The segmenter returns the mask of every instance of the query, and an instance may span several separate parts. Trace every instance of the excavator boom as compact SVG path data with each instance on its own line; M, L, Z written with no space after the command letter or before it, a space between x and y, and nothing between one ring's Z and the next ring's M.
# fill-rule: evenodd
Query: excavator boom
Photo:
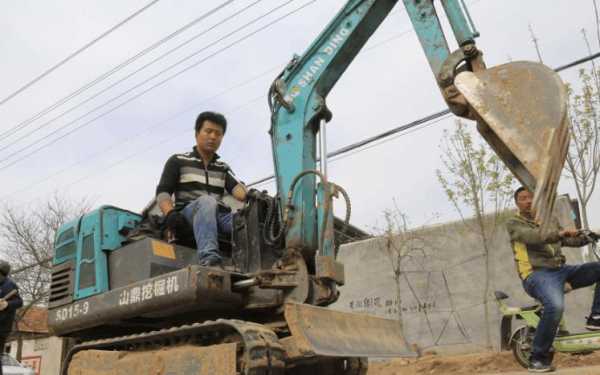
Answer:
M556 190L566 155L569 137L569 125L567 117L565 87L557 74L542 64L529 62L515 62L487 69L482 56L474 41L478 35L462 0L442 0L438 2L446 15L459 48L451 51L432 0L402 0L441 92L451 111L457 116L476 121L478 130L520 182L534 192L534 208L537 219L545 230L553 210ZM398 0L349 0L303 55L294 58L273 84L269 95L272 114L272 142L278 189L286 221L286 246L302 249L309 257L317 250L323 255L331 255L333 244L319 241L327 227L325 209L331 206L322 202L315 203L318 195L314 175L308 172L315 169L317 152L316 139L332 116L326 104L326 96L363 46L396 4Z

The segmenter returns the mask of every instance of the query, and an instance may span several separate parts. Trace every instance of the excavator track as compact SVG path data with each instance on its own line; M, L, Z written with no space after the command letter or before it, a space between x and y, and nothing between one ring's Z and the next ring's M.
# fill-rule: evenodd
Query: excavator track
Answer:
M66 356L61 373L61 375L70 375L69 367L74 356L78 353L90 350L137 352L170 347L175 347L187 344L197 346L208 346L229 343L238 344L237 353L236 373L243 375L279 375L285 373L285 352L275 333L266 327L259 324L237 320L228 320L221 319L214 321L210 321L120 337L84 342L73 346Z

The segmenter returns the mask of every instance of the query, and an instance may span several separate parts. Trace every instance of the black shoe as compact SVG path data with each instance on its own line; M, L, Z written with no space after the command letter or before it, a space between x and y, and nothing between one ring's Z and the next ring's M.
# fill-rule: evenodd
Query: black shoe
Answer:
M556 369L552 366L553 365L547 364L539 360L532 360L529 365L528 370L530 372L535 373L539 373L552 372Z
M204 259L199 262L199 265L205 267L212 267L223 268L223 263L221 258L214 257L211 257Z
M592 331L600 330L600 316L596 315L595 315L587 318L587 322L585 328L589 330L594 330Z

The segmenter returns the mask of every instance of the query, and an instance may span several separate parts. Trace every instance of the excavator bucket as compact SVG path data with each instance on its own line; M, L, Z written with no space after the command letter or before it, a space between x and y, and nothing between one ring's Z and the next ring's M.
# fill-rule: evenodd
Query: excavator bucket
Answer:
M536 219L542 226L542 231L548 230L556 195L556 190L568 151L569 141L569 120L567 114L567 97L566 88L557 73L540 63L522 61L508 63L477 72L462 72L457 75L454 82L455 86L464 97L475 114L478 130L521 183L534 192L533 210L536 214Z
M330 357L362 358L369 357L413 357L417 355L407 345L398 321L368 315L336 311L324 308L301 304L289 303L285 305L284 315L292 335L282 343L291 357L311 357L315 356Z

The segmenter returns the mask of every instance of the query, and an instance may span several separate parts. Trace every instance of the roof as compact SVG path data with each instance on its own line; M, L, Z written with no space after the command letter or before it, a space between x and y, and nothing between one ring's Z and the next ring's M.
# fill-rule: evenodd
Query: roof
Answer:
M47 323L48 317L48 310L45 308L32 306L27 309L23 318L19 320L16 324L15 331L19 332L32 333L48 333L48 327ZM17 316L22 312L22 308L17 312Z

